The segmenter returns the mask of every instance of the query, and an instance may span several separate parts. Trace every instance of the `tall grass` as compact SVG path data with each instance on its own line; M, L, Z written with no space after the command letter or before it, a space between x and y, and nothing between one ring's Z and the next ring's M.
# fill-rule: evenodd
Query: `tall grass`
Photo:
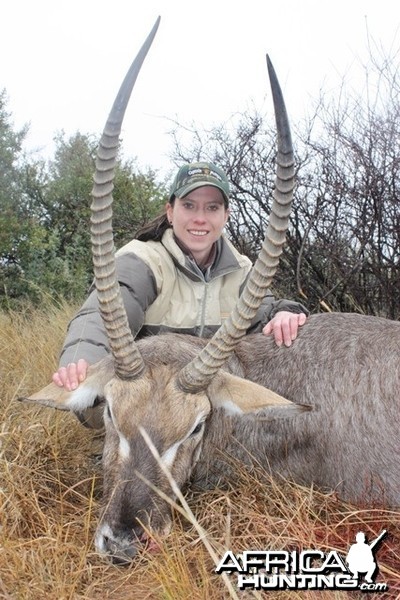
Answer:
M254 549L306 549L335 550L346 554L358 531L364 531L372 540L385 528L390 534L380 548L377 556L380 568L379 580L389 583L389 591L378 598L395 598L400 592L400 512L375 508L362 509L341 503L334 494L325 494L282 481L267 480L261 468L248 471L237 465L235 484L226 490L216 489L203 493L192 490L185 497L196 519L197 527L176 510L172 532L167 539L159 540L160 551L154 554L145 551L128 569L113 566L95 553L93 542L101 496L101 473L96 456L101 450L101 442L93 432L82 427L72 415L17 402L16 398L39 389L48 383L57 361L57 356L73 307L62 305L16 313L0 314L0 401L2 418L0 424L0 598L36 600L88 600L107 599L196 600L229 598L231 592L220 576L215 574L213 561L199 534L199 527L206 531L208 542L221 558L226 548L235 551ZM320 598L321 592L273 591L273 598L307 599ZM358 593L324 592L323 598L356 598ZM264 598L260 592L236 592L239 598Z

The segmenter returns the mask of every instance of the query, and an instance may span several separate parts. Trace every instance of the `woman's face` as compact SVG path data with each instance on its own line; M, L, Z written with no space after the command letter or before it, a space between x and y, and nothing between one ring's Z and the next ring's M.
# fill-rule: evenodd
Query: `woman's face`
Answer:
M205 264L214 243L221 235L229 215L229 210L225 208L223 193L218 188L211 186L203 186L192 191L183 198L176 198L173 205L167 203L167 215L176 236L191 252L198 265Z

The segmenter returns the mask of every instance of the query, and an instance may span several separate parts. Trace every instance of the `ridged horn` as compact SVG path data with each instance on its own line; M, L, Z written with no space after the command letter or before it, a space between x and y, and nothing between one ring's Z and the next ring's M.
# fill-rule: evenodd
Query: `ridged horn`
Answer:
M91 239L95 281L100 311L108 337L111 351L114 356L116 376L122 379L134 379L140 376L144 370L144 363L131 332L116 275L115 253L112 224L112 196L114 173L123 119L130 96L142 65L158 29L160 18L159 16L152 29L131 66L118 92L107 121L98 147L91 208Z
M273 99L277 132L277 151L275 184L270 216L265 238L259 255L253 267L241 296L230 316L223 324L206 346L178 375L178 386L186 392L196 393L206 388L213 377L233 352L237 344L245 334L263 299L277 269L289 222L294 185L294 159L289 122L281 89L274 68L267 54L267 63Z

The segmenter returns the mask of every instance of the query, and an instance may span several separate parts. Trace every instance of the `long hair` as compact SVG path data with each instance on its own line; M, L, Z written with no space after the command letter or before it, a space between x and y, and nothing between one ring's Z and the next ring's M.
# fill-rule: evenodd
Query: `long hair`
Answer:
M146 224L138 229L135 233L134 238L143 241L147 241L151 240L156 241L160 241L165 231L169 228L171 228L165 209L164 209L162 213L157 216ZM173 204L173 200L169 203Z

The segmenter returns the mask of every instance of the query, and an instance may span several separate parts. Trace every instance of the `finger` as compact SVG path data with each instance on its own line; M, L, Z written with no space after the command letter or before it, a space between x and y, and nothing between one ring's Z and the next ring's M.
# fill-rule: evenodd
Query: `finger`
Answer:
M283 332L281 323L280 321L278 322L274 322L272 328L272 332L276 345L280 347L282 344L284 340Z
M272 333L272 329L271 322L268 322L264 327L262 331L263 334L267 336L271 334Z
M53 378L54 383L60 387L65 387L67 383L68 379L67 370L65 367L60 367L56 373L54 373Z
M290 330L291 340L294 341L298 335L299 319L297 315L295 317L290 320Z
M292 344L292 340L291 319L289 319L281 322L281 329L282 333L283 343L288 347Z
M68 390L75 390L78 386L79 385L77 369L77 364L75 363L69 363L67 367L68 379L66 386Z
M63 385L64 385L59 371L57 371L53 374L52 379L53 383L54 383L59 387L63 387Z
M304 313L300 313L298 322L299 326L303 326L307 319L307 315Z
M307 316L303 313L301 313L297 315L291 320L291 331L292 341L295 340L298 334L298 329L306 322L307 318Z
M78 363L77 364L77 374L79 382L83 382L86 378L87 374L88 364L86 360L84 359L79 359Z

